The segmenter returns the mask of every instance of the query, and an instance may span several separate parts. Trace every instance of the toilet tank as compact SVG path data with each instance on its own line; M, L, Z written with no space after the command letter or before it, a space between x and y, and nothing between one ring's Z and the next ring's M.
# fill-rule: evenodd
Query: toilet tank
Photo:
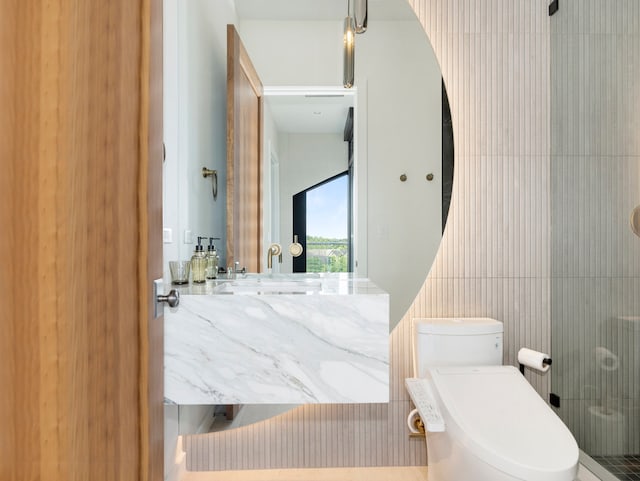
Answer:
M418 377L425 377L427 367L441 366L502 365L503 355L503 324L499 321L488 318L416 318L412 320L413 328L413 351L414 375Z

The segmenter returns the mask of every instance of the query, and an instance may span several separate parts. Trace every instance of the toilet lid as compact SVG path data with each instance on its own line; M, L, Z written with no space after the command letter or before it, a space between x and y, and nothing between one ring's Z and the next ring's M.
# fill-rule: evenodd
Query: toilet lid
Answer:
M579 453L577 443L567 428L517 370L511 366L488 366L484 367L453 367L431 368L430 373L437 392L453 421L459 428L462 441L473 453L498 469L520 479L550 481L572 479L576 473Z

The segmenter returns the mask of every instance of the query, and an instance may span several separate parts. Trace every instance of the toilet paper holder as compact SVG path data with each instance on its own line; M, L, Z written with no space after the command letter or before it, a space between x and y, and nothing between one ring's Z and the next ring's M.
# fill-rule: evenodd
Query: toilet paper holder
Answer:
M552 359L550 358L544 358L543 363L543 365L547 366L551 366L552 364ZM525 372L525 365L520 363L519 366L520 371L524 376Z
M552 364L552 359L550 358L545 357L542 361L543 366L551 366ZM519 367L520 371L524 376L525 373L525 365L521 363L519 363Z
M407 420L407 424L409 429L409 438L422 437L426 437L426 431L424 423L421 418L416 408L409 413Z

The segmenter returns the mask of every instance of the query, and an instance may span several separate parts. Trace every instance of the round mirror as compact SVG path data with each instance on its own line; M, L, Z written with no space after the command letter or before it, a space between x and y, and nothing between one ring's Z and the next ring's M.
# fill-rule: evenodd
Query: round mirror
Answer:
M179 160L165 165L165 228L171 229L173 242L165 244L165 260L190 258L196 236L219 237L215 242L223 265L225 261L226 97L226 25L234 23L265 89L264 108L266 114L263 154L263 246L278 240L286 251L298 233L293 226L293 196L318 194L319 188L340 179L341 189L306 199L318 208L306 208L305 217L326 214L318 223L329 230L309 232L301 252L329 257L324 251L347 252L346 261L333 262L373 281L390 294L390 331L398 324L421 288L438 249L450 201L453 172L453 133L441 72L427 36L406 0L370 0L367 31L355 37L355 81L352 89L343 89L343 27L347 9L346 0L239 0L220 2L213 0L191 0L187 2L165 2L165 123L167 155ZM280 408L246 408L244 425L277 413ZM217 171L219 182L217 199L212 198L211 182L201 177L202 167ZM323 120L337 112L329 130L309 130L313 120ZM281 272L291 272L295 267L284 262ZM311 246L311 242L326 242L327 249ZM298 112L287 119L281 111ZM351 118L352 137L346 139ZM330 230L338 224L346 226L340 230ZM332 137L332 145L321 137Z

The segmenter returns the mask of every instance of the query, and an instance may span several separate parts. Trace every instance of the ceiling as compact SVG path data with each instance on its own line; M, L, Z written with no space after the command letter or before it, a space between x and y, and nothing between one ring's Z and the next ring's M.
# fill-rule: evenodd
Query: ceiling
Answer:
M301 95L265 95L265 101L268 105L279 131L285 133L314 133L318 134L337 133L343 133L349 108L353 105L353 96L347 95L338 95L308 96Z

